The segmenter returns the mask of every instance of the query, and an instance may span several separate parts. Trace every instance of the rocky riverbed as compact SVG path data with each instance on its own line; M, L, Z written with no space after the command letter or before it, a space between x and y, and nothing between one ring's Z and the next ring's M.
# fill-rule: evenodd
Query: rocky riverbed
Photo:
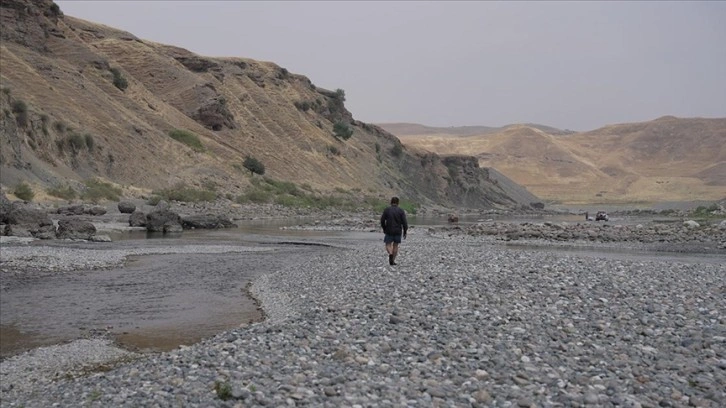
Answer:
M412 228L400 251L399 265L390 268L379 240L337 243L338 251L319 255L255 278L251 290L265 311L266 319L172 351L141 356L118 354L112 345L102 343L60 350L37 350L0 362L1 407L90 406L331 406L505 406L687 406L720 407L726 404L726 265L718 261L721 249L714 247L708 262L700 262L697 256L664 260L646 257L582 255L552 248L548 250L511 249L501 245L515 238L507 233L483 234L474 231L495 226ZM585 234L581 239L566 239L561 242L581 242L593 247L613 245ZM529 237L520 235L516 241L553 244L561 238ZM96 358L83 370L69 368L82 366L84 354ZM109 347L106 360L97 358L102 347ZM658 244L638 241L643 249ZM621 239L624 247L634 243ZM108 365L96 370L102 360ZM75 364L53 362L75 360ZM42 358L46 364L32 364Z

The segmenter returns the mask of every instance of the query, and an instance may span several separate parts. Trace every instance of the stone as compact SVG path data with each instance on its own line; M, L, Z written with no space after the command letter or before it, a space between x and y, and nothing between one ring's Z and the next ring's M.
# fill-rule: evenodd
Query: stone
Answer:
M136 205L128 201L120 201L118 204L118 208L119 212L124 213L132 214L136 209Z
M59 220L56 233L56 237L60 239L76 239L89 240L92 236L96 234L96 228L91 222L84 220L70 218L72 219L67 219Z

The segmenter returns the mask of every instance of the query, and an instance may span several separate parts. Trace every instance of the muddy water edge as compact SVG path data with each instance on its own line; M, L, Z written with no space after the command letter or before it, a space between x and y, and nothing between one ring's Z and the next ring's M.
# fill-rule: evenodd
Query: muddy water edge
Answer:
M142 245L191 245L204 243L243 245L252 249L245 252L215 253L183 253L128 256L123 266L50 274L3 273L0 294L0 360L37 347L61 343L81 338L110 338L119 346L133 351L150 352L171 350L181 345L190 345L220 332L263 319L263 312L246 291L253 278L293 265L318 254L339 250L328 245L300 240L296 242L253 237L247 242L220 240L210 236L198 235L191 238L126 240L110 243L108 249L122 249ZM63 245L59 243L35 242L40 245ZM93 245L76 243L77 248Z

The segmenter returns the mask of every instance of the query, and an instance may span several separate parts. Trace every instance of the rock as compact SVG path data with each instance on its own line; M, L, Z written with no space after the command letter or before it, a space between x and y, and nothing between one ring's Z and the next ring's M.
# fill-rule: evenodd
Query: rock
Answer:
M84 220L70 218L72 219L67 219L59 220L58 224L58 228L55 236L60 239L79 239L88 240L96 234L96 228L91 222Z
M721 230L726 230L726 220L722 220L718 225L718 228Z
M170 209L170 205L167 201L163 200L160 200L156 205L154 208L154 211L163 211L168 210Z
M146 225L147 231L154 232L178 232L183 231L181 217L175 212L168 210L155 210L146 215Z
M107 210L103 207L99 206L93 206L87 210L90 215L96 216L100 216L106 214Z
M145 227L147 224L146 214L141 211L137 210L135 210L129 217L129 225L132 227Z
M72 205L63 207L59 207L56 211L58 214L65 215L81 215L85 213L85 209L84 205L80 204L76 204L78 205Z
M209 229L228 228L237 227L237 225L223 215L213 215L195 215L182 218L182 225L183 229Z
M128 201L122 201L118 203L118 209L121 213L125 213L132 214L136 209L136 205Z
M453 214L449 214L448 218L448 222L453 223L457 223L459 221L459 217L457 215Z
M5 193L0 192L0 224L8 224L8 216L11 211L13 206L11 201L6 197Z
M683 225L689 228L696 228L700 227L700 224L695 221L691 220L686 220L688 221L684 221Z

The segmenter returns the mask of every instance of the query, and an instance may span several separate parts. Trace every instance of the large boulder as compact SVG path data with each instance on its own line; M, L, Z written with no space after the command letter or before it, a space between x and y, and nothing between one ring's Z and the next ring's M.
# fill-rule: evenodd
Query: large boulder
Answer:
M96 228L92 223L86 220L71 218L67 219L59 220L56 235L57 238L62 239L75 239L90 240L96 233Z
M93 206L87 209L88 213L89 214L95 216L100 216L106 214L107 210L107 209L101 206Z
M121 213L125 213L132 214L136 209L136 205L128 201L122 201L118 203L118 209Z
M143 211L135 210L137 211L133 211L129 217L129 225L132 227L145 227L147 224L147 220L146 215Z
M60 207L55 211L59 214L69 216L88 214L89 215L98 216L106 214L107 210L101 206L89 206L82 204L73 205Z
M0 224L8 224L8 215L11 211L13 206L11 201L7 198L4 192L0 192Z
M219 215L195 215L182 218L182 225L183 229L208 229L231 228L238 226L225 216Z
M175 212L168 210L155 210L146 215L146 227L148 232L178 232L182 231L182 221L180 216Z

